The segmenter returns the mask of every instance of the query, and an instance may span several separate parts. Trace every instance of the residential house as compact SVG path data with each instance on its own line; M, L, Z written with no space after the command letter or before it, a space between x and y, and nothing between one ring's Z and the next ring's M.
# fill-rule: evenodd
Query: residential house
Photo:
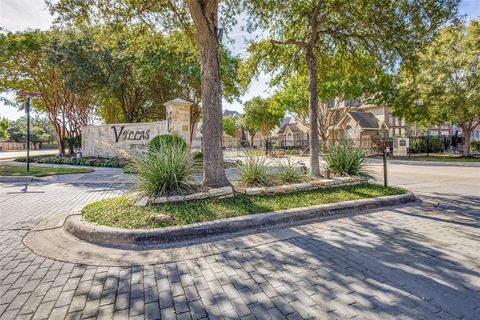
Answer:
M329 129L329 141L350 140L355 144L370 145L377 141L387 138L402 137L408 137L421 135L418 125L413 125L407 124L403 118L395 116L389 107L383 105L363 104L358 103L349 105L348 102L342 102L334 108L333 107L331 113L336 113L332 118L332 123ZM429 135L434 136L451 136L458 130L455 126L444 124L445 125L431 126L429 129Z
M285 118L279 126L274 132L273 136L276 138L277 146L284 148L303 148L308 146L309 132L309 127L307 123L306 119L302 119L295 117L290 116Z

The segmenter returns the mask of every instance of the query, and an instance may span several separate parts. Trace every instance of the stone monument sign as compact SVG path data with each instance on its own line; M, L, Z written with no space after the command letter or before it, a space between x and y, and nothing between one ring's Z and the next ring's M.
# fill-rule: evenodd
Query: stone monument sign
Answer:
M189 138L191 115L190 110L191 103L182 99L178 98L165 103L167 119L159 122L135 123L125 123L111 124L87 126L82 128L82 152L84 156L91 157L100 157L104 158L119 157L125 158L134 155L142 154L147 150L149 141L157 135L166 134L176 134L183 138L188 144Z

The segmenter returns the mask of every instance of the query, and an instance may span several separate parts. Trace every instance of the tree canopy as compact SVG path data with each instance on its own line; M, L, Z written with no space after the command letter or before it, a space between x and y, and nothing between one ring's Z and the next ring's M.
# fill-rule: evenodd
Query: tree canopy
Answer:
M57 13L59 22L63 24L100 24L111 25L120 29L132 23L142 21L155 30L162 32L180 30L187 33L198 49L198 59L200 66L201 99L203 112L202 131L204 139L203 147L204 151L203 166L205 185L215 187L228 185L229 182L225 174L222 146L222 94L227 84L223 79L230 76L221 67L223 58L221 53L224 49L221 44L223 31L227 29L235 21L234 17L239 7L237 1L227 0L220 2L216 0L163 0L159 1L101 0L61 0L59 1L47 1L50 5L51 11Z
M464 22L443 27L438 36L431 45L427 46L420 52L418 61L414 68L401 67L398 77L394 105L394 111L408 121L426 124L442 124L448 121L461 127L465 136L465 146L464 155L470 155L469 145L471 132L480 124L480 20L473 20L468 24Z
M52 39L59 31L55 30L47 31L35 31L8 33L0 35L0 74L0 92L8 92L16 90L24 90L37 91L42 94L41 98L33 99L31 104L35 109L45 112L50 120L55 130L60 155L64 154L66 137L80 134L81 127L90 124L93 119L96 104L95 97L92 92L85 92L78 94L68 89L62 74L62 68L48 62L48 49ZM23 105L22 100L16 100L11 101L5 100L9 104L20 107Z
M8 119L4 118L1 118L0 121L0 139L4 139L8 137L8 133L7 128L8 130L9 123Z
M228 135L232 137L236 136L235 135L236 129L236 121L234 117L232 116L224 116L223 119L223 132Z
M259 71L274 74L272 85L300 70L308 70L308 85L310 132L310 152L311 174L315 176L320 175L318 136L318 96L317 92L318 74L322 68L319 56L341 56L345 52L371 55L386 65L392 67L401 59L412 60L417 50L433 37L440 26L453 18L456 13L458 0L401 0L397 1L369 0L354 1L346 0L300 0L285 1L255 0L245 2L245 8L249 13L251 29L260 28L266 35L259 41L254 42L249 49L250 55L246 74L258 74Z
M253 136L256 132L260 132L264 138L268 137L272 129L279 125L285 114L283 110L272 107L271 100L262 98L257 96L244 103L244 111L242 124Z
M47 143L52 143L55 139L55 132L48 118L44 117L37 116L30 119L31 122L30 127L30 140L34 147L34 148L41 147L42 144ZM7 130L8 140L15 142L24 143L26 142L27 129L26 128L26 117L24 116L14 121L9 121Z
M176 31L166 35L151 30L142 23L124 28L122 33L117 33L114 29L106 27L82 27L68 30L54 40L50 57L52 62L62 67L69 88L78 92L93 90L100 99L100 114L108 122L129 122L156 121L165 117L165 110L163 103L177 97L182 97L198 104L201 96L200 79L200 69L197 50L184 33ZM238 96L240 91L236 77L239 61L227 51L222 50L222 67L227 75L224 82L224 92L226 99L231 100Z

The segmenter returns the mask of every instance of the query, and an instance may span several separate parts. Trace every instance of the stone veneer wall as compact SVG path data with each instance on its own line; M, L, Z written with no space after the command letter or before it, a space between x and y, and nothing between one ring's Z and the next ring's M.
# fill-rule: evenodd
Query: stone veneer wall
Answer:
M166 134L175 134L181 136L189 145L191 115L190 110L191 103L178 98L165 103L167 116L167 120L157 122L112 124L88 126L82 128L82 150L83 156L92 157L100 157L104 158L119 157L125 158L141 154L147 150L149 141L157 135Z
M189 144L190 134L190 121L191 115L190 104L184 103L166 103L167 121L171 121L169 128L169 133L177 135L181 137Z
M112 124L89 126L82 128L82 152L83 156L92 157L100 157L104 158L119 157L125 158L129 156L141 154L146 151L149 141L157 135L168 133L167 128L167 121L159 121L161 122L141 123L134 123Z

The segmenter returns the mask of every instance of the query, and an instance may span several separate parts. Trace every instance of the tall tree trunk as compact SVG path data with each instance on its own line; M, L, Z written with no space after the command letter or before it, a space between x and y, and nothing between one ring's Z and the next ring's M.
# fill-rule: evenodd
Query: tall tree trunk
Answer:
M201 71L201 92L203 112L203 121L202 128L204 140L204 156L203 161L204 185L214 187L218 187L225 186L230 184L225 174L222 144L222 106L220 70L218 51L217 26L218 1L214 0L188 0L189 9L196 31L198 47L199 47Z
M57 143L58 151L58 156L64 156L65 154L65 140L63 135L62 137L62 129L54 115L50 114L49 119L55 131L55 135Z
M464 145L463 156L465 156L467 157L471 155L470 152L470 148L471 134L473 130L473 128L471 127L462 127L464 134Z
M57 132L57 137L58 151L58 156L65 156L65 148L66 150L65 143L65 138L60 135L62 134Z
M310 174L315 177L320 176L319 155L319 145L318 122L318 107L317 84L317 61L315 55L313 51L313 47L310 46L306 48L306 59L308 67L309 83L308 87L309 95L309 107L310 129Z

